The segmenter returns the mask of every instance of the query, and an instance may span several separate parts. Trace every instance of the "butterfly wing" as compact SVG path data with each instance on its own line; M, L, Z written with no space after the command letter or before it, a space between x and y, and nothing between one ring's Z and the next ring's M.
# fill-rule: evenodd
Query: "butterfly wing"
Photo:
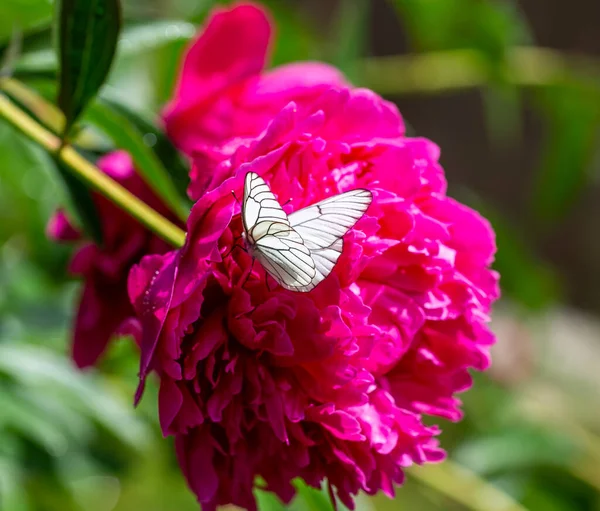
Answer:
M253 172L248 172L245 177L243 202L242 205L242 218L246 234L251 236L253 228L261 222L265 221L270 222L275 222L290 225L287 215L266 183L259 175Z
M318 203L290 214L288 218L290 225L299 235L310 252L315 265L316 272L309 284L298 289L298 291L309 291L329 275L337 262L343 250L343 237L365 213L372 201L372 194L369 190L358 189L328 198Z
M315 265L310 251L305 245L302 238L291 226L286 214L265 181L255 173L249 172L245 177L244 196L242 206L242 218L248 246L252 254L262 265L267 272L284 288L296 291L309 285L316 273Z

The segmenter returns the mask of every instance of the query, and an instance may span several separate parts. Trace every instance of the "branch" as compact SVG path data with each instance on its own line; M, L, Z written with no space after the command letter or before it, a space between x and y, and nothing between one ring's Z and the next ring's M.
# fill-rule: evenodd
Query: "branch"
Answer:
M181 247L185 240L185 232L158 213L118 183L110 178L94 165L81 156L75 149L68 145L61 147L60 139L38 123L11 102L4 94L0 93L0 117L18 129L29 138L53 154L71 170L74 176L90 187L104 196L160 237L175 247Z

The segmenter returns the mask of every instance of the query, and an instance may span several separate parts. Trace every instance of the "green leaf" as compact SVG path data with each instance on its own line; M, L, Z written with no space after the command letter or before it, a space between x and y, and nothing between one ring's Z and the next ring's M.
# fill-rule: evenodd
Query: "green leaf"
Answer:
M576 447L566 436L537 427L525 425L513 426L499 434L469 440L453 452L457 461L478 473L486 475L504 472L510 473L541 465L565 466L572 462L577 453Z
M509 297L528 308L539 310L544 309L557 302L560 296L560 283L555 270L536 253L524 234L506 219L489 213L489 209L477 208L480 212L490 219L496 233L498 250L494 267L499 271L502 277L501 284L504 296Z
M553 304L559 299L561 292L560 282L556 271L535 252L532 243L516 225L498 212L489 202L476 197L471 193L458 194L458 199L477 210L490 221L496 234L496 242L499 249L496 255L494 268L500 272L503 297L509 297L518 303L530 309L541 310Z
M574 501L583 499L579 491L574 491L570 494L562 489L558 492L555 485L551 484L546 480L539 478L543 480L539 481L533 480L528 486L522 500L523 504L530 510L559 511L573 511L576 509L598 509L592 504L589 506L582 506L580 501L578 506Z
M486 54L490 63L498 63L502 61L506 50L510 45L526 43L531 39L525 18L514 1L495 2L466 0L391 0L395 7L401 20L406 26L412 45L419 51L429 51L472 48Z
M533 210L536 219L546 224L553 223L566 214L592 176L591 168L598 151L600 120L600 95L573 84L548 88L542 92L540 104L546 118L546 141L534 191Z
M15 63L21 53L22 41L22 32L15 30L7 47L2 51L0 51L0 78L6 76L11 76L12 74Z
M52 18L53 0L2 0L0 3L0 44L11 39L15 29L25 32L41 27L49 25Z
M522 136L523 130L521 115L521 94L517 87L513 85L496 83L498 84L492 84L487 88L481 91L482 96L487 132L489 135L490 141L496 151L504 151L516 145Z
M133 159L137 169L146 182L158 196L162 198L165 204L183 220L187 218L189 211L189 204L185 198L180 195L169 173L155 152L144 142L143 133L125 116L108 107L106 103L97 101L88 108L85 119L98 128L112 140L116 146L127 151Z
M142 53L149 52L176 42L186 41L192 38L196 31L195 27L191 24L183 21L168 21L163 20L140 25L129 25L123 28L117 44L116 60L136 57ZM38 77L45 77L52 78L56 76L58 66L55 52L49 49L42 49L23 54L15 65L14 75L19 78Z
M91 191L80 181L57 159L55 159L56 168L64 183L73 209L76 213L78 222L88 236L95 241L98 245L102 245L103 239L101 220L95 204L92 197Z
M76 371L66 360L40 347L7 343L0 343L0 375L4 374L13 380L21 387L27 387L32 392L42 393L47 397L68 403L83 416L92 418L112 435L129 447L141 450L147 445L150 435L146 425L133 414L130 402L124 403L113 394L99 378L94 378ZM31 411L31 407L25 407Z
M58 104L66 116L64 136L68 134L69 129L86 106L96 94L108 75L115 54L121 23L121 12L119 0L61 0L60 4L58 34L60 73Z
M273 493L265 491L257 490L256 489L255 494L258 506L261 511L286 511L287 508Z
M315 26L314 21L307 14L301 3L287 3L280 0L267 0L263 2L277 22L277 42L273 47L272 65L277 66L299 60L325 60L328 49L327 41Z
M0 457L0 509L4 509L8 511L28 511L32 508L29 505L21 468L17 462L4 458Z
M333 505L325 489L316 489L309 486L301 480L298 479L293 483L297 491L297 496L293 502L291 507L293 511L324 511L333 510Z
M369 0L342 0L339 4L336 19L336 37L332 39L334 40L333 63L340 69L352 80L356 82L360 80L357 65L360 57L364 56L365 49L368 37L370 17L369 16Z
M2 416L0 419L0 428L12 428L24 437L44 448L44 450L56 456L62 455L67 450L68 442L65 434L50 417L44 416L40 411L30 406L28 402L26 393L20 392L12 393L3 388L0 394L0 406L2 410Z
M172 179L179 193L182 197L186 197L189 180L189 168L183 161L178 151L163 131L144 115L114 98L107 97L104 93L99 99L100 103L105 105L119 115L127 119L140 133L145 144L149 146L160 160Z

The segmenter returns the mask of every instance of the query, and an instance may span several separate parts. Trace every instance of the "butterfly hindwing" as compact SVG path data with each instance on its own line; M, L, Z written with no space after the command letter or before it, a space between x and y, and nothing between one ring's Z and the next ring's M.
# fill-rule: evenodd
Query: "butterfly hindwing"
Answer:
M328 198L318 203L300 210L289 215L288 219L291 225L300 236L311 253L316 269L316 273L311 282L304 291L309 291L329 275L339 258L343 250L343 237L356 223L364 215L372 200L372 195L370 191L363 189L358 189Z

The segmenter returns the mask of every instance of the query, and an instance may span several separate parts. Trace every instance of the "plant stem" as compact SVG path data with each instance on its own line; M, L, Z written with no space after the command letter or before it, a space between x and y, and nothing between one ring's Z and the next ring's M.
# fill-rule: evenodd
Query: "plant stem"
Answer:
M46 100L19 81L9 77L0 79L0 89L8 95L10 99L15 100L28 109L33 114L35 119L43 126L49 128L53 133L58 134L64 130L65 119L63 114L59 108Z
M29 138L37 143L53 154L85 184L100 193L160 237L175 247L181 247L185 240L185 232L161 215L81 156L73 147L66 145L61 149L61 142L59 138L38 123L11 102L5 95L0 93L0 116L17 128Z
M442 463L423 466L414 466L407 469L408 473L420 482L464 506L471 511L526 511L528 510L507 494L495 487L474 473L450 460L446 460Z

